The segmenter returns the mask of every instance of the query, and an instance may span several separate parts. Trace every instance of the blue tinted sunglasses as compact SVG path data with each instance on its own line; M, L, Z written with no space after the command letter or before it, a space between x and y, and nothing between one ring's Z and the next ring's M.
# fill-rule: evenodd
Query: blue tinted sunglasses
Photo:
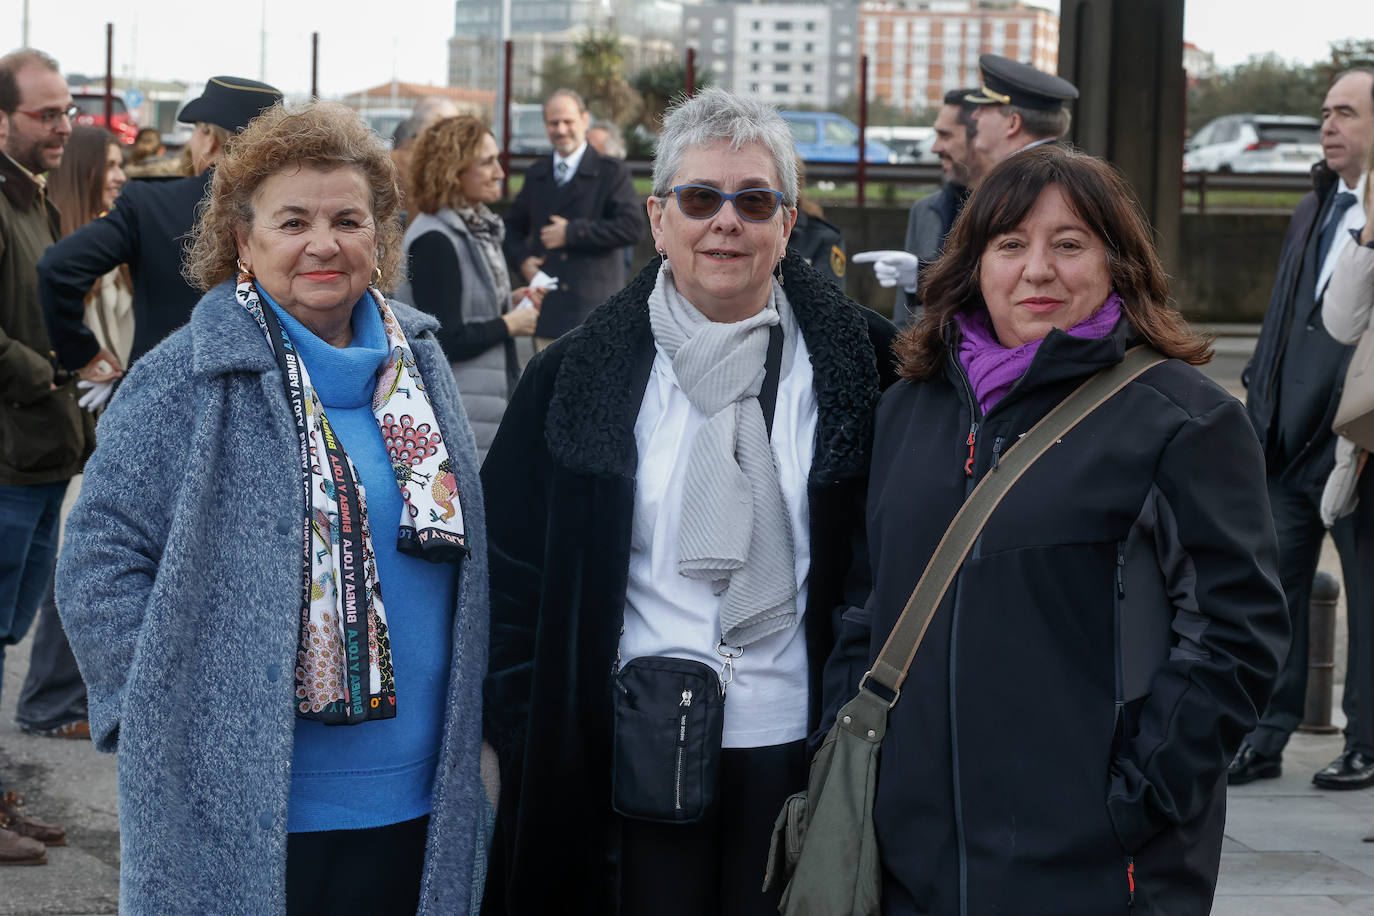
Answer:
M763 222L772 219L784 197L780 192L766 188L749 188L730 193L726 193L713 187L687 184L671 188L669 193L677 196L680 210L687 216L694 219L707 219L715 216L725 201L731 201L738 215L746 221Z

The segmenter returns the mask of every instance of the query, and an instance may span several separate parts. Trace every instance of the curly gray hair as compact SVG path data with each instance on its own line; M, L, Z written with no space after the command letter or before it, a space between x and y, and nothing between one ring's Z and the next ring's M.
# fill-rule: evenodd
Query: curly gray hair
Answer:
M714 87L701 90L690 99L683 99L674 104L664 116L663 129L658 141L653 170L653 192L656 197L666 197L688 149L707 146L722 141L728 142L730 150L738 150L747 143L758 142L767 149L774 161L785 206L796 208L799 190L795 148L790 128L774 107L755 98L736 94Z

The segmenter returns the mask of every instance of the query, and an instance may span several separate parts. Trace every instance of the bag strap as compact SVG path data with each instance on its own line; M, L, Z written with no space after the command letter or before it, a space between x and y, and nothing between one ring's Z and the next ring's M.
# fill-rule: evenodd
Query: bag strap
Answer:
M1120 363L1095 373L1023 435L979 482L948 527L871 669L861 678L860 691L867 690L894 706L908 671L932 617L971 548L997 505L1026 471L1065 434L1144 371L1168 359L1150 346L1142 345L1129 349ZM892 697L885 698L869 686L870 681L882 686Z

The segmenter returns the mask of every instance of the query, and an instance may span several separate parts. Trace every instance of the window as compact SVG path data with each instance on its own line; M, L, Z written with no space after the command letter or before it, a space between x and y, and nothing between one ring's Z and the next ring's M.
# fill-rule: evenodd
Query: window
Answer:
M728 20L723 17L714 18L713 27L714 32L718 34L727 32L728 26Z
M751 43L751 51L755 52L759 52L761 49L761 43L756 41Z
M760 64L757 62L752 62L750 65L750 72L756 73L760 71Z
M717 38L712 40L712 52L716 54L723 54L727 52L728 44L727 40L723 38Z
M775 31L792 31L793 23L789 20L783 20L775 22Z
M837 63L834 69L837 76L848 76L851 72L851 66L848 62Z
M858 135L855 129L841 122L827 121L824 126L824 142L828 145L844 146L857 144Z
M804 51L807 53L814 53L814 43L810 42L806 42L803 47Z
M751 23L751 30L756 32L761 30L761 21L757 20L753 20Z
M852 53L852 46L851 42L845 41L837 42L836 49L836 54L841 55L848 55Z
M726 70L726 62L722 59L716 59L711 62L711 70L715 73L724 73Z
M793 136L794 142L802 144L817 144L819 136L819 128L815 121L797 121L789 120L788 124Z
M809 32L814 32L816 28L816 22L812 21L807 21L805 24L805 30Z
M787 62L774 63L774 72L779 73L783 73L790 72L791 65Z
M775 83L773 86L773 92L780 94L786 94L790 91L788 83Z
M774 52L790 52L790 42L774 42Z
M803 72L808 73L813 72L814 66L811 62L805 62L801 64Z
M685 24L686 31L691 32L695 32L700 30L701 23L699 17L690 17L686 19Z

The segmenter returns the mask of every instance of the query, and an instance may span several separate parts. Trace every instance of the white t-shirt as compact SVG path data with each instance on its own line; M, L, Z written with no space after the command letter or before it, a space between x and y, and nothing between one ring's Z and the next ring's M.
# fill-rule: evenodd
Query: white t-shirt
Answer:
M719 602L708 581L684 578L678 571L682 492L688 454L705 415L692 405L679 385L667 354L656 345L656 357L635 426L638 461L623 635L619 644L622 663L639 656L664 655L701 661L720 673L725 660L715 651L721 637ZM808 713L808 660L803 622L810 564L807 483L814 447L817 413L809 355L799 334L790 370L779 382L771 439L796 547L797 614L794 625L748 645L737 660L725 703L723 747L760 747L786 743L806 737Z

